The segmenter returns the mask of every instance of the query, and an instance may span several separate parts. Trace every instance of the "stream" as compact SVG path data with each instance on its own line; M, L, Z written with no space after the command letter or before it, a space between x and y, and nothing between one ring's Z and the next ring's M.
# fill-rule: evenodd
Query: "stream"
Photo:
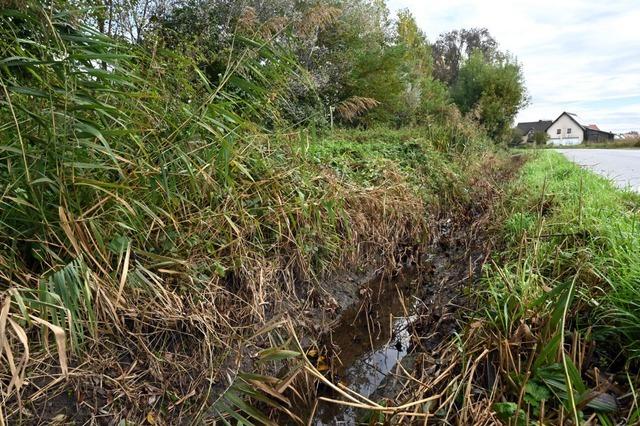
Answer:
M411 342L411 327L415 318L411 314L413 303L410 297L414 292L417 276L416 272L411 270L390 279L376 279L365 287L363 301L347 309L342 316L339 325L333 330L328 346L333 347L338 355L332 358L334 383L339 381L361 395L368 397L374 394L386 378L395 372L395 367L408 353ZM319 400L315 414L311 423L316 426L333 425L355 425L362 414L357 409ZM319 396L341 399L336 393L326 389L319 389Z

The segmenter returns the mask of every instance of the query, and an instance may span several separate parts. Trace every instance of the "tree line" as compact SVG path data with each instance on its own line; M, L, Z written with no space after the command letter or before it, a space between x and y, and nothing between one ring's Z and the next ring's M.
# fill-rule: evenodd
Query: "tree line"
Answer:
M241 96L243 84L255 84L256 75L267 78L283 96L271 96L282 121L293 125L308 123L327 126L332 121L346 125L370 126L377 123L391 126L424 125L435 119L449 119L459 113L482 125L490 136L499 142L508 139L513 118L527 100L521 67L513 56L500 50L497 42L485 28L455 30L442 34L433 44L429 41L409 10L401 10L393 17L383 0L106 0L79 0L74 3L84 8L88 20L103 33L156 50L162 48L194 58L203 74L212 82L218 83L233 62L246 54L245 43L262 44L278 55L268 55L266 49L259 50L258 67L247 72L248 77L235 88Z

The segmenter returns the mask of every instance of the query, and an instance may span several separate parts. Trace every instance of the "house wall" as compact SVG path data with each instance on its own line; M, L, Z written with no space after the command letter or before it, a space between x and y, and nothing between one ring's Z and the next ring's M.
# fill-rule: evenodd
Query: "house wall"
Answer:
M577 145L583 142L584 138L584 132L578 124L568 116L564 114L554 123L547 130L549 138L548 144L559 145ZM561 133L557 133L559 129ZM568 129L572 131L569 133Z

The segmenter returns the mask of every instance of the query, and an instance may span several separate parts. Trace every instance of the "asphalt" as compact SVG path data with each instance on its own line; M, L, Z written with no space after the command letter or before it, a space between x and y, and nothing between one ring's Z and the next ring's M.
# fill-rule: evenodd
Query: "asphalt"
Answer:
M558 149L557 151L563 154L572 161L599 174L609 178L618 186L622 188L629 188L640 193L640 149Z

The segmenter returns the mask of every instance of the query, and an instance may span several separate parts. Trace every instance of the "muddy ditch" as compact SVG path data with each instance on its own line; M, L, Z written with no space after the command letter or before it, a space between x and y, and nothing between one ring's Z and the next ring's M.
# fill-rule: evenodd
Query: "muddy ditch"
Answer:
M460 329L458 320L465 309L473 309L472 300L466 296L491 248L490 218L501 187L521 162L517 160L505 165L501 164L486 165L486 172L470 183L473 199L451 206L441 206L441 211L432 212L433 221L429 231L431 244L421 252L409 243L396 257L398 263L386 269L369 269L344 274L323 286L324 292L310 295L289 314L310 360L333 383L340 383L374 401L386 401L393 406L405 385L399 379L401 371L428 368L447 361L439 359L436 348ZM249 389L234 387L243 371L268 375L271 388L261 387L273 401L284 395L291 405L284 404L306 424L321 425L354 425L368 414L356 409L324 401L319 398L342 399L333 390L313 378L298 376L290 387L283 385L298 359L287 362L260 363L257 354L272 347L292 347L288 330L282 328L271 334L265 333L250 346L231 340L227 341L225 350L235 355L205 387L207 377L186 374L198 369L201 347L197 335L186 340L181 356L185 367L180 371L173 369L174 359L150 357L138 359L132 354L110 360L89 375L73 377L69 384L28 405L23 424L39 424L41 420L63 416L65 420L83 424L97 418L96 424L114 424L143 410L158 424L191 424L200 420L217 421L224 412L209 409L222 400L230 411L242 411L224 401L226 395L241 396L276 424L286 424L291 421L281 410L252 397ZM168 379L184 382L184 397L167 403L168 410L158 409ZM265 329L275 329L288 316L283 314L260 325ZM135 388L125 388L116 381L130 377ZM200 412L202 417L198 419L180 413ZM330 299L327 303L311 302L312 297ZM32 381L36 392L47 385ZM188 399L192 397L204 410L197 407ZM165 377L163 368L169 368L171 374ZM116 378L104 382L103 377Z
M333 382L345 385L358 394L376 401L393 400L403 385L397 378L402 369L411 371L420 353L430 353L444 340L450 339L455 332L460 330L458 320L463 310L470 308L464 290L472 285L490 251L488 240L474 235L474 241L469 241L465 230L457 230L453 236L451 231L444 232L431 253L424 255L418 265L407 265L394 276L379 276L360 288L361 299L343 312L336 326L325 336L321 337L322 346L321 355L310 358ZM300 415L315 425L352 425L364 421L368 422L367 413L357 409L322 400L318 397L340 399L339 395L323 384L319 384L313 406L305 406ZM442 227L449 225L446 220ZM441 239L447 239L446 245Z
M466 311L475 309L472 293L483 264L487 261L493 246L491 221L494 207L499 196L497 186L486 187L484 197L461 214L446 216L438 221L436 237L426 253L414 255L414 261L405 263L392 274L379 274L358 286L359 299L342 311L328 332L318 337L318 350L313 350L310 360L332 383L343 385L362 396L383 405L395 405L406 384L407 373L420 368L441 371L448 360L439 346L450 341L462 327L461 319ZM297 414L307 423L318 426L372 424L371 413L357 408L326 401L326 399L343 400L338 392L323 383L316 383L315 396L302 404ZM496 176L496 182L509 178L522 162L522 158L514 158L510 166Z

